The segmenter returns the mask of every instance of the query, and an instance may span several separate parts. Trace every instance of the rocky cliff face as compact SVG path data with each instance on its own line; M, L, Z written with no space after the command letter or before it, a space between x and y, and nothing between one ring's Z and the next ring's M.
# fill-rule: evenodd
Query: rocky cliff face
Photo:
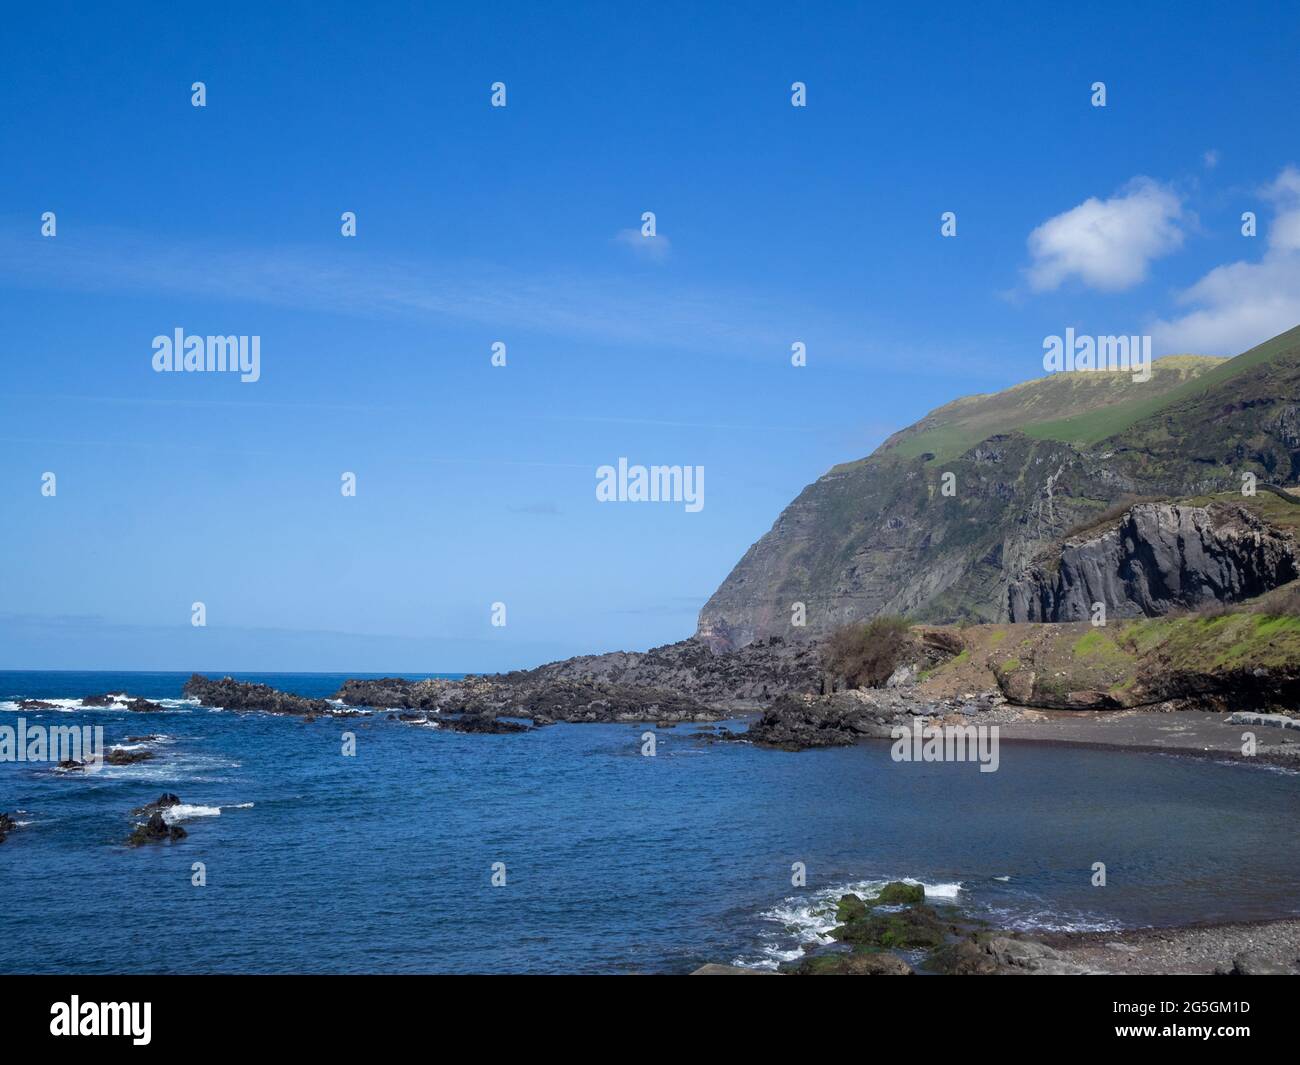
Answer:
M1205 507L1158 503L1135 505L1112 527L1065 543L1055 561L1032 567L1008 588L1008 612L1011 622L1059 622L1089 620L1095 603L1104 603L1107 617L1161 616L1176 608L1197 608L1212 603L1231 603L1261 595L1300 576L1296 541L1289 533L1273 528L1243 506L1214 505Z
M740 561L702 610L696 635L715 651L734 649L773 636L799 642L820 636L845 623L891 612L922 622L1003 621L1011 610L1011 588L1072 530L1125 498L1181 499L1240 490L1242 472L1289 485L1300 477L1300 327L1232 360L1161 360L1146 384L1104 374L1063 374L948 405L894 436L869 458L835 468L804 490ZM1145 581L1136 573L1089 577L1118 597L1134 592L1134 612L1191 593L1241 595L1283 563L1270 556L1252 560L1235 548L1226 570L1217 569L1227 547L1206 542L1207 557L1193 562L1185 580L1166 589L1173 562L1154 564ZM1027 613L1038 592L1026 586L1017 601Z

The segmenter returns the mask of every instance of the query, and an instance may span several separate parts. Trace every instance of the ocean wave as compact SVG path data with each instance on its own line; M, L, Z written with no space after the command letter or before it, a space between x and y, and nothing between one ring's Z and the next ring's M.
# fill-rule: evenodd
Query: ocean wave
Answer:
M163 819L169 824L200 817L213 817L221 815L221 807L184 804L178 804L161 810Z
M844 894L855 894L864 898L874 897L891 879L878 879L840 884L804 895L790 896L758 915L762 921L779 926L760 933L764 941L761 958L738 958L732 963L744 967L775 969L781 962L797 960L810 947L821 945L829 941L829 932L839 924L835 914L838 901ZM962 882L929 883L910 877L891 878L924 888L927 900L951 902L958 898L963 888Z
M0 700L0 712L40 713L45 712L71 712L84 711L129 713L133 716L166 712L189 713L200 703L194 698L156 698L140 696L112 694L108 705L85 706L83 697L22 697L47 704L38 709L24 711L19 704L20 700ZM128 703L137 697L159 705L163 710L131 710Z
M1119 930L1125 926L1116 920L1076 911L1067 911L1043 909L1031 910L1020 908L988 907L978 914L999 927L1019 932L1089 932Z

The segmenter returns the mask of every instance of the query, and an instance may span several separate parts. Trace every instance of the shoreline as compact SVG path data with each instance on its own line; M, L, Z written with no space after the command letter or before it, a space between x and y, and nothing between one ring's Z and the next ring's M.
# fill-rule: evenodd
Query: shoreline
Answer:
M1102 932L1054 932L1034 937L1055 949L1073 963L1094 971L1124 975L1237 975L1294 974L1300 972L1300 915L1249 921L1205 922L1156 928L1139 928Z
M1138 753L1169 754L1245 764L1260 764L1300 771L1300 730L1232 723L1228 713L1190 710L1166 711L1130 709L1111 711L1022 710L1019 719L1000 726L999 741L1011 743L1033 743L1098 750L1120 750ZM1250 756L1242 752L1244 733L1255 734L1256 752Z

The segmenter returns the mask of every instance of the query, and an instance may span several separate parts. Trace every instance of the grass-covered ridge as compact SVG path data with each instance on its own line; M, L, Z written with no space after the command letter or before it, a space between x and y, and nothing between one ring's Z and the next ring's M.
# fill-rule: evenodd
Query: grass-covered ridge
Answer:
M929 453L938 461L955 458L989 437L1018 431L1034 438L1085 446L1095 444L1124 432L1163 411L1196 400L1238 376L1281 357L1300 355L1300 326L1233 358L1178 354L1153 361L1150 381L1134 381L1129 372L1058 373L1027 381L999 392L964 397L931 412L912 426L891 437L879 450L906 459Z
M1094 444L1123 432L1166 409L1200 397L1243 373L1261 366L1279 357L1300 352L1300 326L1270 340L1232 359L1220 359L1170 389L1160 391L1144 390L1138 384L1133 398L1121 403L1020 427L1025 434L1041 439L1050 439L1080 445ZM1153 366L1159 368L1168 359L1155 362ZM1157 376L1153 373L1151 384L1157 383Z
M1228 360L1208 356L1180 355L1155 360L1150 381L1136 383L1129 372L1060 373L1034 379L995 393L964 397L939 408L886 442L880 449L905 459L930 452L940 461L960 455L987 438L1018 430L1028 432L1037 426L1057 424L1082 412L1099 415L1163 398L1205 376Z

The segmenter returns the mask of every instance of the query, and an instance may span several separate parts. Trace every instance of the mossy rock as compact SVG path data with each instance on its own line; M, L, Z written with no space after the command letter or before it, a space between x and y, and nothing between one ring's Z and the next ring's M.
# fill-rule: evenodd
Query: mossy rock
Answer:
M911 905L925 902L925 893L924 888L921 884L912 885L901 882L888 882L881 890L878 896L873 901L878 904L897 905Z
M869 911L867 904L856 894L844 894L837 903L835 914L838 923L844 924L866 916Z
M946 926L933 909L923 905L915 905L907 909L895 913L871 914L849 922L832 930L829 935L840 942L885 948L931 948L941 946L946 940Z

